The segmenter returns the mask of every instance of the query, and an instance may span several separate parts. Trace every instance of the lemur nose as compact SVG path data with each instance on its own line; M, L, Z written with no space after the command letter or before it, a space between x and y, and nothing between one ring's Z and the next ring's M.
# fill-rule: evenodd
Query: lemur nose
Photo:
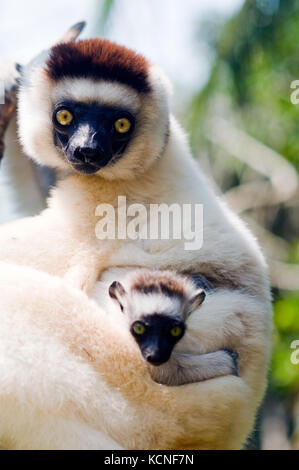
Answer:
M151 364L155 366L161 365L163 362L167 362L162 358L161 358L160 354L156 352L148 352L144 354L147 361Z
M77 147L74 153L74 158L78 161L82 162L83 163L91 163L97 158L102 156L102 154L101 150L97 148L83 147Z

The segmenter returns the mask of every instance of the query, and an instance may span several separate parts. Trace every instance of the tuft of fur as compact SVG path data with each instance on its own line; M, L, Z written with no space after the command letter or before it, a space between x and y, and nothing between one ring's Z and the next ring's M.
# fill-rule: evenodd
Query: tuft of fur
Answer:
M140 93L147 93L152 89L148 79L149 67L148 61L141 55L123 46L118 45L106 39L97 39L82 40L77 42L71 42L59 44L52 48L46 66L47 73L50 78L56 82L68 77L73 78L91 78L95 80L102 80L121 83L133 88Z
M130 274L130 292L137 291L144 294L149 294L153 293L163 295L170 297L177 297L180 299L187 299L188 295L186 290L190 290L192 284L187 278L170 271L137 270Z

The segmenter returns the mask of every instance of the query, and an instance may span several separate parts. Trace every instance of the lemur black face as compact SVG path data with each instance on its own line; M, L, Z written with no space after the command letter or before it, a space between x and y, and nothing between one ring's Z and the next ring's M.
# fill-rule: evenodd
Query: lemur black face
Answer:
M180 321L165 315L154 314L152 315L143 316L140 320L134 322L131 326L131 332L139 346L143 356L151 365L158 366L168 361L175 345L184 335L185 331L185 325L183 321Z
M116 107L102 106L95 103L91 104L87 104L75 102L60 102L55 106L52 118L54 126L54 141L64 152L68 161L77 172L85 174L92 174L97 172L102 168L109 164L113 163L121 157L127 146L133 133L135 122L134 116L127 110Z

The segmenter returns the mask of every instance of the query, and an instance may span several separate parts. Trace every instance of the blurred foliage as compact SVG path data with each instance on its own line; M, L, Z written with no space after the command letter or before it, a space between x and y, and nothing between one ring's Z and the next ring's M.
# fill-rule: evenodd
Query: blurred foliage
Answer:
M244 128L254 137L279 152L295 164L299 170L299 140L297 136L299 131L298 108L290 103L290 83L298 77L299 65L298 45L299 27L299 0L284 0L280 2L276 0L251 0L246 2L240 13L230 21L223 25L215 22L214 29L210 26L208 40L211 47L215 48L217 58L213 67L210 79L206 86L193 100L189 111L190 115L190 130L194 147L202 137L198 133L207 110L215 93L224 93L228 98L232 110Z
M110 16L114 6L115 6L115 1L113 0L102 0L98 2L98 11L97 16L98 20L97 22L96 29L97 33L101 35L101 36L105 36L106 31Z

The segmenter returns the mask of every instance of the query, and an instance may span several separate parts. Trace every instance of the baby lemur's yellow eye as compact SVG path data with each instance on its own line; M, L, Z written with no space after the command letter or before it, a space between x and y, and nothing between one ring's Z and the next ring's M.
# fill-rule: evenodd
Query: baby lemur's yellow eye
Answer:
M131 127L131 123L129 119L125 118L121 118L117 120L114 125L117 132L121 133L125 133L129 131Z
M170 330L170 334L175 337L176 337L180 336L182 332L182 328L178 326L175 327L174 327Z
M60 109L56 114L56 119L59 124L63 126L67 126L68 125L72 122L73 118L73 116L71 112L66 109Z
M133 330L137 335L141 335L144 334L145 330L146 329L144 324L140 322L136 322L133 326Z

